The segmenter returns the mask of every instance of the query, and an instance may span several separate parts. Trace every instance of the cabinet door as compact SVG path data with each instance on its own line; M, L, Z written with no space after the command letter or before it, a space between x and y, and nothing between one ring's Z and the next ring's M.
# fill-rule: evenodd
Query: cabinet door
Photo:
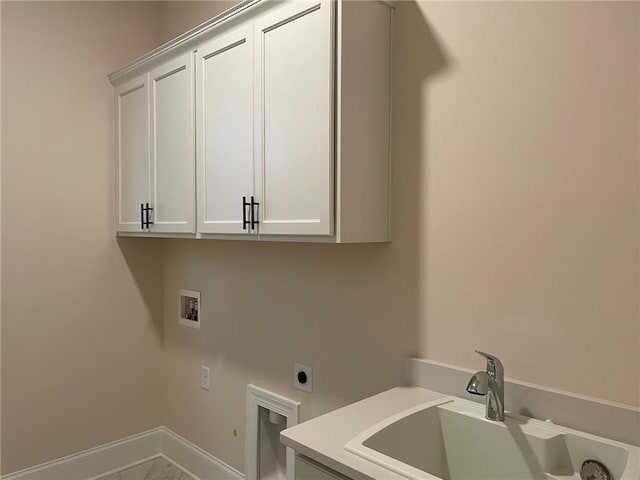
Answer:
M243 207L243 196L249 201L253 193L253 47L251 26L246 26L220 38L215 39L199 47L197 55L197 80L196 85L197 109L198 207L198 231L204 233L249 233L249 229L243 229L243 215L250 213Z
M155 69L150 73L151 157L152 190L153 224L150 229L155 232L178 233L193 233L195 229L195 165L194 102L193 53L190 52Z
M124 232L141 232L141 204L150 202L150 167L149 144L148 87L148 76L146 74L118 87L115 91L115 119L117 182L116 201L116 230Z
M342 475L301 455L296 455L295 468L295 480L350 480L349 478Z
M333 132L332 3L324 0L312 2L306 1L289 2L256 21L255 28L257 40L255 95L258 102L256 106L256 191L259 202L260 234L329 235L333 233L333 168Z

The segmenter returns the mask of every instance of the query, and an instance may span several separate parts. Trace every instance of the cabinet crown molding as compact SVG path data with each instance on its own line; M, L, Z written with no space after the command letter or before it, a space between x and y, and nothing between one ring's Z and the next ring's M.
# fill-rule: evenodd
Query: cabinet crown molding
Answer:
M237 4L184 33L133 61L129 64L111 73L107 77L113 86L140 67L162 57L165 54L171 52L193 40L223 23L240 13L265 0L243 0Z

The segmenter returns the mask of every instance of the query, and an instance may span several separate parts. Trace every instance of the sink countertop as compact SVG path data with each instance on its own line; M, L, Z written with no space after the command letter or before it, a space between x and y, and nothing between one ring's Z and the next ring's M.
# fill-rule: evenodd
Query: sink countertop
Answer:
M418 387L396 387L287 429L281 432L282 443L300 453L354 480L403 479L403 477L344 450L344 446L356 436L373 425L409 408L446 397L445 395Z

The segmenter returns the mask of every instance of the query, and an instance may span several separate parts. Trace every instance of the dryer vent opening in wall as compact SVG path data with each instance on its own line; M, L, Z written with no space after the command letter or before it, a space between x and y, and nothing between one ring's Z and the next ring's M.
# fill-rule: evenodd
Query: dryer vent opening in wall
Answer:
M247 435L245 475L246 480L295 480L294 463L295 451L281 444L279 437L282 430L298 423L299 402L281 396L253 385L247 385Z
M280 443L279 434L287 426L285 417L264 407L260 406L258 410L259 423L258 428L258 478L261 480L286 480L286 447Z
M184 325L199 329L201 320L201 295L199 291L183 290L179 290L179 313L178 320L181 325Z

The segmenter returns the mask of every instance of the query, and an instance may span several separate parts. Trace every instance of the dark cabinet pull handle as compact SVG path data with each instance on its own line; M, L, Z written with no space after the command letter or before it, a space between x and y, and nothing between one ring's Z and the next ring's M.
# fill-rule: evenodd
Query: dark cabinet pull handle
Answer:
M153 223L150 219L149 212L153 210L153 207L149 207L149 203L144 204L142 203L141 202L140 207L141 228L143 231L146 227L147 230Z
M153 223L154 222L150 221L150 217L149 212L152 211L153 211L153 207L150 207L148 202L147 204L146 202L146 209L145 207L146 213L146 225L147 229L151 226L149 225L153 225Z
M246 200L246 196L243 196L242 214L243 216L243 230L247 230L249 224L249 220L247 218L247 207L251 205Z
M254 201L254 197L252 195L251 197L251 209L250 213L251 221L250 220L251 225L251 229L255 229L259 222L257 219L258 215L257 210L258 207L259 209L259 203ZM254 210L254 205L256 208L255 212Z

